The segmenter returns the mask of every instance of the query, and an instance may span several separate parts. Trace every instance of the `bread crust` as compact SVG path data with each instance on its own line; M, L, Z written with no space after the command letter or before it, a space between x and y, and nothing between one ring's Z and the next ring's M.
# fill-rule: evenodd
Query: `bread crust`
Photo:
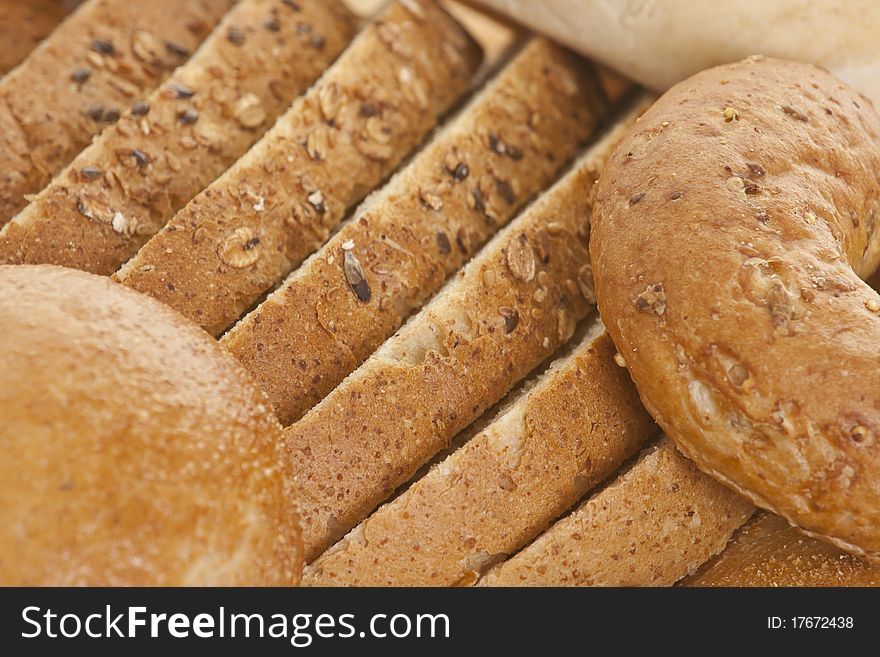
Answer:
M215 335L223 331L308 255L323 244L348 210L395 169L404 157L419 144L440 117L465 92L480 60L479 47L441 7L431 0L416 0L406 3L392 2L360 35L310 91L296 101L262 140L216 181L193 199L117 275L122 283L165 302Z
M79 3L75 0L0 0L0 77L20 63L40 41L50 34L69 12Z
M57 266L0 266L0 416L0 583L5 586L66 585L119 586L166 585L293 585L301 571L301 550L295 511L286 498L278 449L280 427L244 370L206 334L164 306L101 277Z
M0 81L0 226L26 205L26 195L40 190L87 145L91 138L116 121L127 107L150 92L200 44L232 4L233 0L152 0L148 2L132 2L128 0L90 0L65 21L16 68Z
M665 439L643 454L631 468L569 515L555 524L531 544L509 560L494 567L478 584L482 586L670 586L724 548L734 531L750 517L754 508L743 498L702 473Z
M249 369L285 424L293 422L325 396L401 325L410 314L420 308L455 271L571 160L602 117L604 106L591 69L584 61L538 37L527 44L494 79L403 171L367 202L316 255L301 266L278 290L225 335L222 341ZM345 279L345 246L349 246L365 272L372 298L362 301Z
M342 50L355 32L356 22L341 0L306 0L292 5L279 0L241 0L188 62L175 71L170 79L109 127L0 232L0 263L49 263L110 275L133 256L180 208L250 148L299 94L309 87Z
M874 270L880 258L880 232L874 228L880 207L880 120L868 100L826 73L809 65L757 57L697 74L662 97L611 158L599 185L591 246L600 310L648 409L679 447L705 471L796 525L855 553L880 553L880 361L880 296L859 279Z
M302 515L307 563L314 559L406 481L458 433L501 399L513 386L572 337L577 323L591 310L593 300L586 245L591 211L591 188L606 157L624 129L604 138L564 177L489 242L438 295L303 418L285 430L284 442L295 473L293 482Z
M375 512L304 571L303 584L307 586L445 586L477 580L486 569L522 547L634 453L656 428L640 402L626 371L614 364L615 347L599 322L570 354L556 361L483 430L392 501Z
M880 567L818 540L803 535L778 516L763 512L757 514L745 525L737 531L723 552L703 566L700 571L682 582L682 586L751 587L759 586L854 587L880 587Z

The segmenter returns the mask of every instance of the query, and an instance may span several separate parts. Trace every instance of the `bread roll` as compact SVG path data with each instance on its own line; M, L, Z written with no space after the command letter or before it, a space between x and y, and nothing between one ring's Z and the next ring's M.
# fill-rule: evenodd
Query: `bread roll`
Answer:
M0 487L0 585L63 585L117 586L165 585L292 585L298 581L301 565L300 539L293 506L286 501L278 452L279 426L242 368L204 333L161 304L98 276L50 266L0 266Z
M880 52L875 44L880 28L880 4L873 0L738 0L734 3L685 0L644 1L639 0L470 0L483 6L497 9L532 29L540 31L585 54L601 61L653 89L661 91L703 69L757 54L798 60L823 66L867 95L880 107Z
M315 256L304 263L279 289L224 336L223 342L246 366L271 401L283 423L294 422L338 384L435 293L442 283L560 172L595 129L606 110L590 64L543 39L537 37L525 45L487 86L387 185L371 197ZM345 277L345 262L353 254L359 261L372 294L369 299L359 298ZM354 246L346 257L346 245Z
M681 583L685 586L753 587L757 586L788 587L798 586L825 587L880 586L880 566L858 558L828 544L806 536L790 526L784 519L769 513L758 513L735 534L723 552L704 566L701 570Z
M361 33L321 79L289 109L255 146L185 207L120 270L117 278L126 285L162 300L215 335L226 329L305 258L325 242L350 209L394 171L466 90L482 58L479 46L434 0L392 1Z
M701 468L796 525L856 553L880 554L880 296L859 278L872 272L880 261L880 182L880 119L868 100L826 72L809 65L762 57L702 72L668 91L646 114L609 161L598 186L591 247L600 311L648 409L678 447Z
M88 0L17 67L0 81L0 225L4 224L26 204L26 195L38 191L103 129L118 120L124 110L151 91L198 46L232 5L235 0L152 0L141 2L126 0Z
M0 264L57 264L106 275L116 272L178 210L254 144L299 94L303 93L348 43L356 27L354 16L347 11L342 0L302 0L293 6L280 0L240 0L189 61L176 70L167 83L126 111L117 123L107 129L0 231Z
M496 566L479 582L479 586L669 586L693 571L724 548L733 532L749 518L754 508L744 499L702 473L665 439L643 453L636 463L568 516L559 521L531 544L509 560Z
M78 4L78 0L0 0L0 77L22 61L33 48L52 31L71 10Z

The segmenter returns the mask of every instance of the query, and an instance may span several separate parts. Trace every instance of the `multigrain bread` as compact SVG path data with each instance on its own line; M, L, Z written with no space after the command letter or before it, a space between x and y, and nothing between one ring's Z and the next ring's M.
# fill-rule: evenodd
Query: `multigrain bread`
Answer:
M77 0L0 0L0 77L20 63L38 43L48 35L78 3Z
M278 447L280 426L239 364L207 335L164 306L101 277L55 266L0 266L0 454L0 586L293 585L301 573L300 543L294 508L286 499Z
M249 369L285 424L293 422L331 390L434 294L439 287L534 195L546 186L576 153L579 144L591 135L604 112L603 101L589 64L538 37L526 45L495 78L401 173L363 205L351 220L316 254L294 272L278 290L233 328L222 341ZM354 262L363 273L363 281L351 277Z
M395 499L378 510L310 565L303 574L304 586L334 585L379 586L470 584L476 581L490 566L518 550L630 457L653 432L655 424L641 406L628 374L613 361L616 349L600 323L595 323L570 354L558 360L487 427Z
M383 10L309 92L298 100L259 143L222 176L181 210L117 275L122 283L163 301L215 335L226 328L315 249L322 245L350 208L387 177L466 90L480 60L480 49L465 31L433 0L393 2Z
M280 0L241 0L187 63L175 71L165 84L125 113L115 125L109 127L0 232L0 263L49 263L110 275L133 256L182 206L240 157L339 54L353 35L357 23L342 1L303 0L293 5Z
M295 470L293 484L302 515L307 562L315 558L411 477L420 466L446 446L454 436L502 398L518 382L568 340L592 306L593 292L587 249L591 208L591 189L603 161L624 130L620 128L593 147L576 167L505 228L427 305L312 410L285 431L284 439L289 459Z
M757 514L745 525L739 529L723 552L705 565L694 575L681 582L683 586L750 587L761 586L788 586L827 587L880 586L880 566L856 557L828 544L803 535L778 516L762 512Z
M125 0L88 0L17 67L0 81L0 225L4 224L26 204L25 196L42 188L85 147L94 135L118 120L124 110L151 91L198 46L233 4L233 0L150 0L144 3Z
M698 74L665 94L619 147L599 182L591 243L599 308L648 409L678 447L702 469L798 526L855 553L880 554L880 296L858 277L870 275L880 260L880 183L880 119L867 99L824 71L805 64L757 57Z
M477 583L481 586L669 586L690 573L724 548L734 531L749 518L754 509L746 500L700 472L665 439L641 455L635 464L572 513L555 524L530 545L507 561L494 567Z

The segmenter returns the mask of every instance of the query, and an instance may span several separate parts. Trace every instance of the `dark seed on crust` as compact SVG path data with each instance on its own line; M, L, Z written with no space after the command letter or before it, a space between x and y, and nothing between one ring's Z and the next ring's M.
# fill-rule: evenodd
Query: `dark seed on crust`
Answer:
M86 82L91 76L91 71L86 68L76 68L71 74L71 80L78 84L82 84Z
M99 168L94 166L85 166L80 169L81 175L88 180L94 180L99 178L103 175L103 171Z
M115 48L112 42L108 40L94 39L91 44L91 49L96 52L106 55L111 55L115 53Z
M784 113L789 116L799 121L804 122L808 122L808 117L802 112L790 106L786 105L781 108Z
M436 235L439 250L442 254L446 254L450 253L451 249L451 244L449 239L445 232L439 230Z
M198 120L199 115L198 111L192 108L188 108L183 112L179 115L179 121L184 125L190 125L194 123Z
M231 43L235 45L240 45L244 43L246 38L245 33L241 30L232 26L227 32L227 40Z
M645 192L638 192L631 197L629 201L629 205L635 205L639 203L645 196Z
M131 111L134 116L144 116L148 114L150 110L150 106L148 102L144 101L136 101L132 107Z
M366 279L362 266L351 250L345 250L344 255L343 270L347 281L353 291L359 300L365 303L369 301L371 297L371 291Z
M187 57L191 54L188 49L180 45L170 41L165 41L165 47L168 52L177 56L182 57Z

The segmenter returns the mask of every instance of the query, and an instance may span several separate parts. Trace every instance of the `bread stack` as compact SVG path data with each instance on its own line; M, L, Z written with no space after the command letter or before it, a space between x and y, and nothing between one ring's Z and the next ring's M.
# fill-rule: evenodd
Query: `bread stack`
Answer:
M874 566L803 535L752 505L773 506L745 483L732 490L722 468L707 468L702 447L681 455L684 420L671 421L657 388L675 389L685 359L646 384L643 352L634 346L615 296L634 281L645 290L634 301L646 335L678 313L673 289L638 277L638 253L606 265L608 250L633 243L645 254L655 247L614 214L649 205L660 187L661 167L626 178L676 131L650 94L551 41L504 25L461 5L431 0L349 3L338 0L186 0L172 23L163 4L86 0L30 53L0 52L0 64L25 59L0 81L0 411L0 583L24 585L411 585L415 586L877 584ZM755 141L749 163L725 173L722 188L689 172L662 194L670 204L692 194L736 192L751 204L771 182L781 191L785 172L760 165ZM707 110L692 134L737 157L736 129L757 112L736 94L747 87L731 66L730 105ZM803 72L803 94L873 142L876 117L835 101L852 98L844 87L820 100L826 82ZM878 261L867 205L855 208L841 251L862 258L864 274ZM62 2L48 11L9 17L38 38L62 17ZM783 101L772 120L813 123L812 104ZM851 173L863 164L828 147L813 163ZM797 64L753 63L753 75L802 74ZM783 266L753 264L788 288ZM780 313L773 279L759 300ZM828 208L855 203L851 188L840 189ZM872 417L855 422L871 449ZM736 389L763 383L754 366ZM826 538L839 535L814 529L806 512L797 524Z

